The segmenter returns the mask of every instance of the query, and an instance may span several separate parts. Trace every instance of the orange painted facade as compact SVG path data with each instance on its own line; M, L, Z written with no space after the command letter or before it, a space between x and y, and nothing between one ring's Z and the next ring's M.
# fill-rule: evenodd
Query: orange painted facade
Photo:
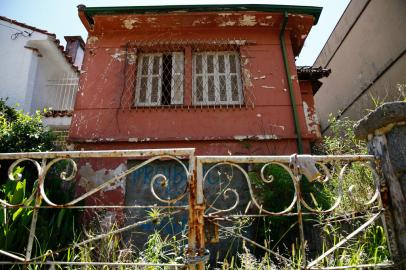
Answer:
M89 19L83 10L78 13L89 32L78 92L69 137L78 149L134 149L159 148L195 147L197 154L205 155L244 154L258 155L265 154L290 154L298 152L292 108L284 65L280 41L280 34L283 22L283 13L255 11L209 12L188 12L180 11L142 14L96 14ZM184 54L183 105L140 107L133 106L137 64L137 47L127 44L155 43L149 50L160 52L162 44L175 44ZM203 48L222 50L221 46L232 46L240 56L244 98L243 104L226 106L194 105L192 95L192 53ZM318 126L314 117L314 105L311 83L304 81L299 82L294 59L299 53L306 37L315 21L313 15L299 14L289 14L286 29L284 34L290 71L303 143L304 152L310 152L310 143L318 139ZM232 45L221 45L219 41ZM130 47L134 54L129 54ZM251 95L248 101L247 92Z

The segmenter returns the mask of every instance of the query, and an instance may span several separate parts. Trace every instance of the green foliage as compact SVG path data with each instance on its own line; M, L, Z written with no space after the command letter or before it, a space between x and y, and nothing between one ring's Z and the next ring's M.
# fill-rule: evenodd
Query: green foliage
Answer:
M369 214L362 218L362 215L368 212L368 208L365 204L373 195L375 191L373 176L370 168L364 164L357 162L349 164L343 179L342 188L344 193L341 202L334 212L332 216L322 214L318 217L319 221L319 225L323 228L321 232L323 252L324 252L345 238L346 235L358 227L370 217ZM345 246L336 250L332 256L330 256L322 262L323 266L339 266L386 262L389 258L389 253L386 236L382 224L377 222L366 229L348 242ZM367 150L366 143L357 139L354 134L353 126L356 122L347 118L339 119L338 120L330 116L330 131L329 135L325 137L321 146L318 150L323 153L332 155L353 154L367 154ZM331 199L332 203L335 199L339 185L338 173L345 164L341 163L332 163L329 168L333 173L332 178L324 185L325 192ZM334 223L324 223L328 217L333 218L344 219L340 222Z
M292 202L295 192L293 180L287 171L279 165L273 164L266 166L264 172L264 176L268 179L272 179L272 183L265 183L260 177L259 171L263 164L258 164L250 174L250 178L254 186L256 197L264 209L275 212L279 212L288 208ZM277 249L282 250L286 246L290 246L292 242L296 241L299 234L297 224L297 217L293 216L273 216L264 218L257 223L258 230L257 235L257 239L265 239L266 244L275 250ZM300 181L300 186L304 199L313 207L315 203L319 208L325 209L329 208L332 202L330 195L324 188L322 184L318 183L311 183L304 177ZM313 221L304 217L304 221L310 226ZM306 213L306 208L301 210ZM292 207L296 210L296 204Z
M0 214L0 249L18 253L23 253L26 248L28 241L30 227L33 215L33 209L29 207L35 206L35 198L31 196L33 189L37 184L37 179L33 185L29 185L30 179L23 179L19 181L7 181L1 188L1 198L14 205L21 204L28 208L23 207L10 209L4 209ZM62 247L68 243L72 242L75 229L75 211L71 209L40 209L38 213L38 217L36 225L35 238L33 249L33 256L39 255L50 249L54 250ZM46 183L47 196L54 201L61 203L71 200L73 196L73 185L63 185L61 180L55 177L51 174L45 179ZM24 167L17 167L13 172L15 179L18 176L24 176ZM60 168L55 168L54 171L60 171Z
M324 136L322 144L317 147L314 151L315 153L319 153L331 155L350 154L367 154L367 148L365 142L356 138L354 132L353 126L355 125L355 121L348 119L350 118L345 117L341 119L337 119L330 114L329 118L330 130L328 135Z
M6 105L4 100L0 98L0 153L15 152L49 151L53 150L54 146L52 142L55 138L54 134L43 125L41 121L41 113L38 111L32 116L20 110L15 109Z
M0 198L13 205L21 204L25 207L2 209L0 213L0 249L17 253L24 254L27 246L31 222L33 217L35 201L35 196L31 196L38 184L37 170L31 162L22 162L13 170L14 181L8 179L7 169L11 166L11 161L1 161L0 166ZM0 98L0 152L17 152L50 151L54 149L53 141L55 137L53 133L44 126L41 121L41 116L39 112L32 116L15 109L6 105L4 100ZM73 232L75 228L75 214L72 209L48 209L40 208L38 214L32 256L40 255L49 249L56 249L72 241ZM63 203L73 199L73 186L65 183L60 179L60 173L69 165L64 162L59 162L52 167L45 180L45 188L48 197L55 202ZM45 205L40 200L39 205Z
M305 238L314 245L306 247L307 259L311 260L331 248L364 223L371 216L365 215L371 208L364 205L372 196L375 192L371 169L363 164L356 162L349 164L343 179L342 187L344 194L338 208L333 213L303 216ZM291 259L293 263L290 265L278 260L271 255L262 253L254 249L252 253L246 251L227 259L221 265L221 269L299 269L304 260L300 247L297 217L293 217L267 217L258 222L258 232L257 242ZM383 226L380 222L376 222L350 240L344 245L322 261L320 266L330 267L374 263L381 263L389 260L389 254L386 237ZM287 208L292 200L294 192L294 188L291 177L281 166L275 165L267 166L264 174L267 179L274 179L270 184L264 182L260 177L259 171L263 164L259 164L250 174L250 178L254 186L256 197L265 209L276 212ZM356 139L353 130L354 122L346 118L337 120L330 117L331 132L318 147L317 152L323 154L335 155L348 154L367 154L367 148L365 143ZM333 162L327 166L331 173L331 179L325 183L314 182L310 183L306 178L302 178L300 184L303 199L314 209L329 209L336 202L339 185L338 174L345 163ZM348 190L352 191L352 196L348 195Z

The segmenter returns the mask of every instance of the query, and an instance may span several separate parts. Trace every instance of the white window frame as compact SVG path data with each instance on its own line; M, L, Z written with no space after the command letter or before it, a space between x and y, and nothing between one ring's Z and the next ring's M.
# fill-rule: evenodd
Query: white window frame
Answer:
M193 53L192 65L193 73L192 71L193 89L193 105L239 105L243 104L243 96L241 74L241 67L238 52L232 51L215 51L211 52L201 52ZM208 92L209 94L208 85L208 79L209 75L214 76L215 96L215 101L209 101ZM231 75L237 75L238 100L233 100L232 96L231 81ZM226 100L221 101L220 94L220 77L221 75L225 76L226 80ZM197 77L202 77L203 81L203 100L198 102L197 97ZM224 55L225 69L225 73L219 73L218 60L218 56ZM207 73L207 56L213 55L213 61L214 65L213 69L213 73ZM202 55L202 73L198 74L196 72L196 58L198 55ZM236 73L231 73L230 68L230 55L234 55L236 69Z
M161 104L162 90L163 63L162 62L164 53L143 53L138 56L137 74L136 78L135 99L135 106L165 106ZM183 104L184 88L184 52L172 52L172 65L171 96L171 100L170 105L179 105ZM157 101L155 102L151 101L152 95L152 82L153 78L158 78ZM141 91L141 82L143 78L147 78L146 100L143 102L140 101ZM173 90L175 86L175 76L180 76L179 82L181 86L180 92L177 97ZM159 70L158 74L153 74L153 60L157 55L159 58ZM148 74L142 74L143 60L146 57L148 57ZM182 62L179 65L180 69L176 72L175 65L175 58Z

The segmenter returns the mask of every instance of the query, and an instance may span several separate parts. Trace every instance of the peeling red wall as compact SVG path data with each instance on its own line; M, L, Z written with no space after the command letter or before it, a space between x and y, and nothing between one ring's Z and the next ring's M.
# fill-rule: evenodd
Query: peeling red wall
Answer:
M206 13L198 14L175 14L160 15L111 15L95 16L94 29L89 33L79 88L76 98L75 108L69 135L69 139L76 144L76 149L132 149L157 148L195 147L198 154L220 155L225 154L289 154L297 152L293 116L280 45L279 37L282 20L281 14L258 13L231 13L227 15ZM184 91L185 103L183 108L169 108L159 107L128 109L121 106L125 82L126 44L131 41L144 40L155 40L158 36L160 40L167 38L168 41L185 40L241 40L250 41L240 47L240 55L247 60L241 66L248 71L245 84L255 96L254 107L220 108L193 106L191 102L191 60L185 52L185 77ZM290 18L286 34L286 41L290 68L304 143L305 152L310 152L310 142L317 138L317 134L308 128L303 107L303 100L313 110L314 103L312 93L301 89L297 77L294 60L296 48L301 46L313 23L313 18L309 16L295 16Z

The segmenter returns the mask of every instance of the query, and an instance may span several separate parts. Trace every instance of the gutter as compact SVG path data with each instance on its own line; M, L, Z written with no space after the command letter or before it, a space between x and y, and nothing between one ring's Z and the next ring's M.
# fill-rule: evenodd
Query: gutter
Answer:
M297 144L297 149L299 154L303 154L303 147L301 133L300 125L298 115L294 93L293 84L289 68L289 63L288 63L286 46L285 41L285 30L288 20L288 15L287 11L284 11L284 18L282 26L280 33L280 41L282 54L284 65L286 75L287 79L290 97L290 99L292 107L292 111L294 120L294 124L296 136Z

